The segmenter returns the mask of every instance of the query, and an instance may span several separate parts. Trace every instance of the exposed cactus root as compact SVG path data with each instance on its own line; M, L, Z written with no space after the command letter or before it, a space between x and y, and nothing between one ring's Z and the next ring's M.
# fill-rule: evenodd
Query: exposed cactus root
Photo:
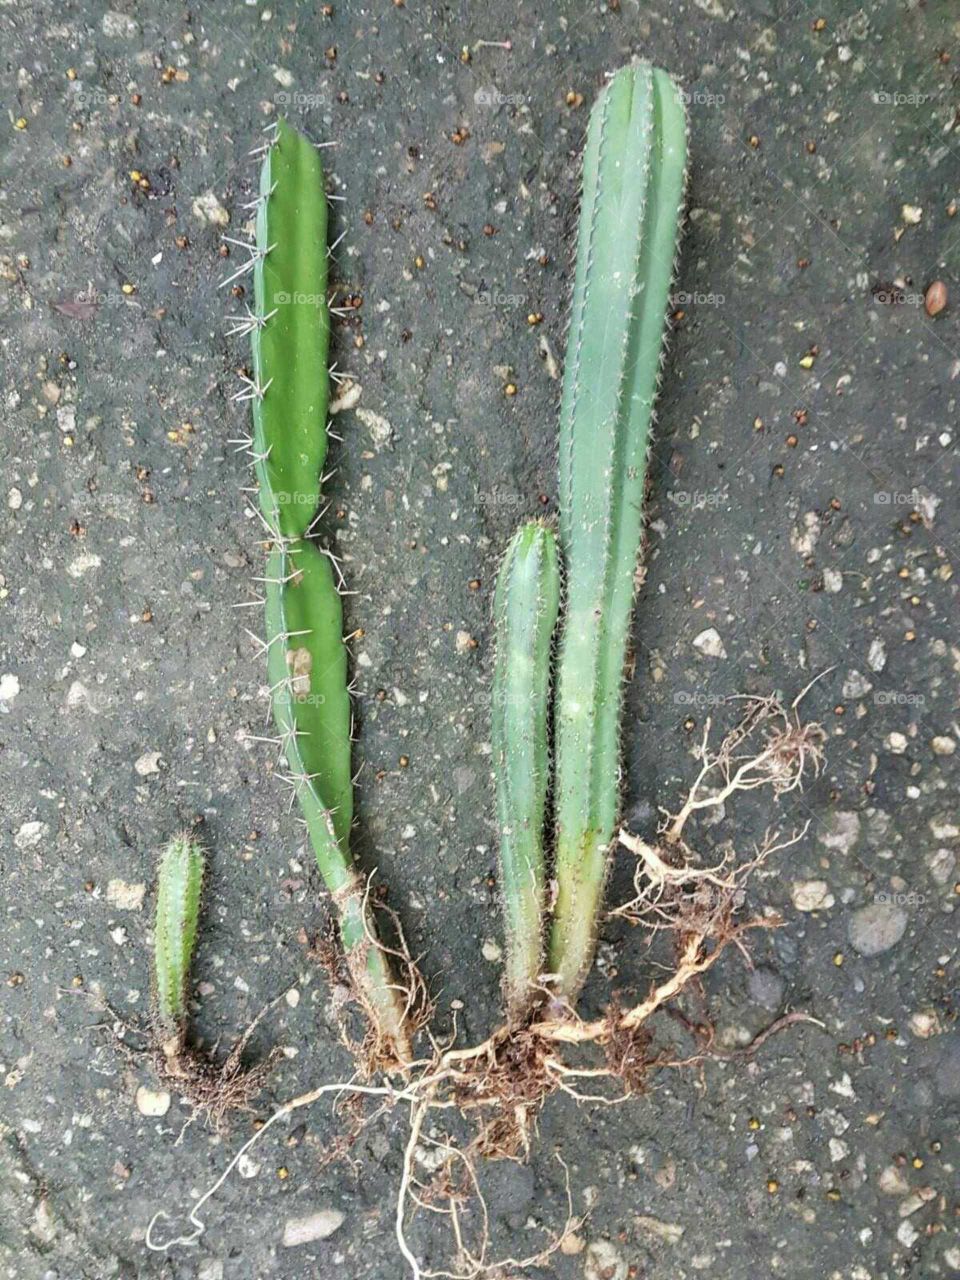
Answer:
M546 987L543 1001L522 1023L503 1026L481 1044L457 1048L455 1024L448 1044L432 1043L430 1055L409 1062L395 1085L383 1072L370 1084L347 1081L324 1084L280 1106L242 1147L218 1179L190 1210L191 1233L161 1242L153 1236L162 1211L152 1220L146 1243L157 1251L194 1242L205 1229L199 1214L245 1153L282 1119L328 1096L349 1101L353 1140L366 1125L403 1103L411 1108L395 1215L396 1240L413 1280L473 1280L541 1265L577 1225L570 1202L565 1225L534 1258L489 1260L491 1234L475 1166L484 1158L524 1159L529 1155L540 1111L551 1095L562 1093L585 1105L619 1106L645 1092L656 1070L697 1066L725 1054L715 1048L711 1023L694 1024L675 1005L732 946L748 960L747 940L754 931L780 927L776 914L740 916L747 879L772 855L800 840L806 828L785 838L769 832L744 861L729 854L713 865L703 865L684 838L689 817L719 797L769 784L777 795L801 787L806 772L820 769L823 735L819 725L801 724L796 710L805 690L787 712L776 699L748 699L743 718L714 751L709 747L709 725L697 753L701 770L676 814L665 813L658 845L621 831L620 842L637 856L634 898L611 914L673 937L675 951L672 966L634 1005L615 997L599 1019L585 1020ZM444 1215L454 1240L455 1262L441 1271L423 1268L410 1241L410 1226L420 1211ZM670 1045L655 1041L656 1015L664 1012L677 1015L697 1041L694 1053L681 1058ZM409 974L405 1006L426 1018L422 981L400 933L400 946L389 954ZM801 1021L823 1026L808 1014L793 1012L777 1020L739 1053L749 1057L773 1034ZM466 1140L426 1133L427 1118L466 1120ZM326 960L336 987L346 980L342 962ZM440 1153L429 1177L422 1173L424 1150ZM371 1099L376 1104L371 1113L361 1110ZM375 1070L378 1044L368 1065Z
M224 1131L231 1113L253 1113L252 1101L261 1093L282 1052L276 1047L264 1059L251 1065L244 1064L243 1057L250 1038L273 1002L259 1013L234 1043L226 1057L220 1062L187 1044L182 1036L175 1035L164 1038L157 1027L153 1057L158 1078L164 1085L186 1098L192 1110L189 1124L201 1119L218 1131Z

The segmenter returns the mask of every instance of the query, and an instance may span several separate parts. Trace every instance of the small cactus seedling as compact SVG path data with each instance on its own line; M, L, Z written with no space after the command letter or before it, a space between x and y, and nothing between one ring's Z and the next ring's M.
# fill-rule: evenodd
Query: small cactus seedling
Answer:
M542 938L545 876L543 842L549 773L548 730L551 648L560 602L560 575L554 530L539 521L529 521L517 529L501 564L494 600L496 651L492 696L492 741L507 951L505 994L510 1019L519 1021L531 1004L542 968Z
M161 858L159 869L155 926L154 970L159 1038L165 1055L170 1060L176 1060L182 1051L186 1027L190 968L196 941L204 872L204 856L199 844L187 834L181 834L170 841Z
M673 274L686 168L686 118L680 92L667 73L643 63L617 72L593 106L584 155L582 201L573 302L561 401L559 456L560 537L566 580L566 597L558 667L556 711L556 901L548 962L560 995L574 1000L592 962L598 917L619 807L621 691L641 534L646 462L653 408L661 370L666 307Z
M303 813L320 870L338 915L341 939L356 994L364 1007L376 1036L375 1057L385 1061L406 1061L410 1051L405 1002L377 938L364 882L353 865L349 845L353 809L351 757L351 711L336 561L310 538L321 500L321 474L327 450L329 312L328 287L327 207L321 162L316 148L281 119L263 160L256 220L256 246L251 250L255 303L247 327L252 341L253 373L246 395L252 402L254 428L252 449L259 486L260 509L272 543L265 578L267 659L274 715L290 772L288 779Z

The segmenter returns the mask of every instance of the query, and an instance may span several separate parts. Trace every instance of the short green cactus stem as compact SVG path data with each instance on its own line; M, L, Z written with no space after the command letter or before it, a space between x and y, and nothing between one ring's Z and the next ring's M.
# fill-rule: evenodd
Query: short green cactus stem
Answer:
M619 805L621 691L641 534L646 463L651 420L663 356L665 317L675 260L686 167L686 119L680 91L667 73L643 63L617 72L593 106L584 155L582 201L572 313L564 373L559 443L561 547L566 577L565 616L559 654L556 712L556 901L548 960L560 995L575 999L592 962L598 917Z
M254 281L254 309L242 327L252 335L253 375L244 394L252 403L254 428L251 452L259 484L260 510L272 544L265 576L267 658L274 714L289 769L289 783L301 806L320 871L336 908L348 969L375 1034L374 1059L384 1065L410 1059L406 999L391 975L385 952L378 942L364 882L353 865L349 844L353 812L350 705L338 564L310 538L321 501L321 473L327 450L329 313L328 289L327 204L318 149L281 119L263 160L256 220L256 246L250 250Z
M543 837L549 774L548 719L551 672L551 646L560 603L560 574L554 530L540 521L523 523L510 542L499 571L494 600L496 648L492 698L492 742L507 955L504 984L508 1013L512 1021L519 1021L531 1006L543 964L542 920L545 880Z
M158 878L154 950L154 970L159 1036L169 1057L174 1056L181 1050L186 1027L190 969L196 941L205 863L202 847L186 832L171 840L161 856Z

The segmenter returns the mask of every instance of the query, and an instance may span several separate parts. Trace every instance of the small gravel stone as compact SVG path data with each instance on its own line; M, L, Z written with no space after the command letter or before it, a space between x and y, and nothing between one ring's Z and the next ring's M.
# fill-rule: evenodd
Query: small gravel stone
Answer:
M692 641L693 647L706 656L720 658L726 658L727 654L721 638L717 631L713 628L708 628L698 634Z
M782 1004L785 988L785 983L781 975L774 970L766 966L758 966L751 973L748 980L748 991L751 999L769 1012L777 1010Z
M823 572L823 587L825 592L832 594L838 593L842 590L843 584L843 574L838 570L830 568L826 568Z
M618 1251L608 1240L598 1240L590 1243L587 1247L583 1270L584 1280L627 1280L628 1270L626 1263Z
M817 839L829 850L847 854L854 848L860 836L861 824L859 814L854 811L838 811L829 815L818 830Z
M329 1238L340 1228L345 1220L344 1213L335 1209L322 1209L306 1216L290 1219L285 1223L282 1242L285 1247L294 1247Z
M878 1178L878 1187L883 1194L900 1197L906 1195L909 1191L909 1184L902 1170L894 1165L889 1165L882 1170Z
M891 753L900 755L905 753L908 747L908 740L905 735L899 732L891 732L887 737L884 744Z
M835 900L828 884L822 880L809 880L807 881L794 881L792 888L792 898L795 908L800 911L807 912L824 909L828 909L834 905Z
M139 776L146 777L160 772L160 764L161 756L159 752L147 752L140 756L136 761L134 765L135 770Z
M500 960L502 955L501 949L497 943L492 939L488 939L483 942L481 950L484 959L492 963Z
M143 1115L149 1117L163 1117L169 1109L171 1102L171 1094L164 1090L155 1090L141 1085L136 1092L135 1099L137 1110Z
M120 879L111 879L108 883L106 893L107 903L121 910L141 910L147 888L144 883L128 883Z
M868 652L867 659L867 664L872 672L878 673L882 672L886 664L886 650L883 640L877 637L871 641Z
M49 828L47 824L41 821L29 821L21 825L14 837L14 845L19 850L24 851L37 848L46 838L49 834Z
M21 688L19 679L15 674L9 673L4 673L0 678L0 702L8 703L12 701L19 695Z
M888 951L899 942L905 933L908 922L908 915L902 908L891 903L878 902L857 910L849 920L848 937L851 945L860 956L871 957Z
M873 688L872 682L857 670L851 670L847 675L842 687L842 696L847 700L855 700L865 697Z
M938 885L945 885L951 880L956 863L956 856L953 851L947 848L940 848L926 855L926 861L931 876Z
M192 212L197 219L210 225L223 228L229 225L230 217L229 213L220 203L213 191L208 192L196 197L192 203Z
M953 738L946 736L937 736L932 739L931 746L934 754L942 756L952 755L956 749L956 744Z
M140 33L140 26L134 19L126 14L108 10L103 16L101 23L103 34L109 38L116 39L135 39Z

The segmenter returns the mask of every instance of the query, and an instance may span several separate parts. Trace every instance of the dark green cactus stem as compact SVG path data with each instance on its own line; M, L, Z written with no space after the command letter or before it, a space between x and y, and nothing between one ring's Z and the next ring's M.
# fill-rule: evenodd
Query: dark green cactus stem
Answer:
M494 599L496 647L492 700L492 742L507 955L504 985L508 1012L512 1021L519 1021L531 1005L543 966L542 920L545 879L543 837L549 772L548 715L551 674L551 645L560 603L560 575L554 531L539 521L531 521L521 526L513 537L500 568Z
M158 879L154 949L154 974L159 1037L168 1058L175 1059L182 1048L186 1026L190 968L196 940L204 871L204 858L201 846L186 833L171 840L160 859Z
M329 312L328 301L327 203L319 154L312 144L280 120L263 162L253 251L254 309L250 325L254 369L249 391L254 419L253 449L261 512L272 543L265 578L268 669L275 717L289 769L289 782L301 806L321 874L338 913L341 939L355 988L376 1033L381 1062L410 1059L405 1003L377 939L364 883L353 865L349 845L353 811L351 755L351 714L337 564L309 538L321 501L321 474L327 450Z
M564 373L559 443L561 544L566 578L566 609L559 656L556 714L556 875L558 892L551 934L549 965L560 995L574 1000L592 963L599 911L619 807L621 692L641 534L646 462L653 407L659 381L668 297L673 274L686 168L686 117L680 93L667 72L642 64L617 72L592 109L584 156L582 201L572 313Z

